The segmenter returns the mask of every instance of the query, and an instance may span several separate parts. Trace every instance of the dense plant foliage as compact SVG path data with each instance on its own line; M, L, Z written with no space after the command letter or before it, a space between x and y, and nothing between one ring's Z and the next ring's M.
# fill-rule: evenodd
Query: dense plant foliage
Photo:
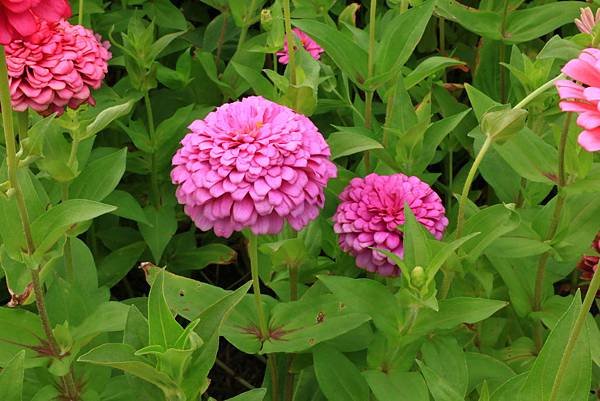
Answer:
M0 155L0 401L185 401L213 399L243 401L579 401L600 399L600 333L598 325L600 234L600 111L600 16L583 2L486 0L461 4L453 0L71 0L0 0L0 93L3 132Z

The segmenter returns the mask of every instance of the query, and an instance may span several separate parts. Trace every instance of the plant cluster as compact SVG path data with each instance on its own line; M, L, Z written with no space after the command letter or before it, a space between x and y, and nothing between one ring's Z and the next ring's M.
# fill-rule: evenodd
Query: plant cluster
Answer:
M485 1L462 4L452 0L120 0L0 0L0 100L3 140L0 150L0 395L1 401L215 401L579 401L600 399L600 337L597 297L600 289L600 115L600 13L578 1ZM247 391L219 384L218 368ZM222 358L234 352L239 363Z

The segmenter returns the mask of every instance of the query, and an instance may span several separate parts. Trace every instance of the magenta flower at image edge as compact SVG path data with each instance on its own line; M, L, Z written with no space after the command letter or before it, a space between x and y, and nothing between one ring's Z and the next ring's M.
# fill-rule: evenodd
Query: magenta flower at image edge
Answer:
M356 257L356 266L386 276L395 276L401 272L390 258L373 248L385 249L403 258L403 234L397 228L405 223L404 204L408 204L418 221L437 239L441 239L448 223L442 201L430 186L416 177L409 177L403 174L384 176L371 174L363 178L354 178L340 195L341 202L334 216L334 230L339 236L340 248Z
M299 39L303 47L315 60L319 60L321 55L324 51L314 40L305 33L297 28L292 29L292 30L297 38ZM278 60L281 64L288 64L289 58L287 38L284 41L284 47L282 51L277 52Z
M43 115L55 113L62 114L67 106L74 109L84 103L95 104L90 89L99 89L108 70L108 61L111 57L108 41L104 42L90 30L78 25L72 25L64 20L57 23L40 22L38 31L25 39L16 40L5 46L6 53L12 104L15 111L24 111L30 108Z
M315 125L306 117L288 108L256 96L220 106L201 120L194 121L189 127L191 131L181 142L181 147L173 158L172 182L177 185L176 197L198 228L205 231L213 229L217 236L229 237L233 232L248 228L255 234L276 234L282 229L286 220L294 230L300 230L316 217L324 204L324 190L329 180L337 175L337 169L330 159L330 149Z
M583 130L578 138L579 144L586 150L590 152L600 151L600 111L599 107L600 97L600 49L588 48L581 52L578 58L571 60L563 67L562 72L573 80L582 84L568 80L557 80L556 85L561 100L560 107L563 111L578 113L577 123Z

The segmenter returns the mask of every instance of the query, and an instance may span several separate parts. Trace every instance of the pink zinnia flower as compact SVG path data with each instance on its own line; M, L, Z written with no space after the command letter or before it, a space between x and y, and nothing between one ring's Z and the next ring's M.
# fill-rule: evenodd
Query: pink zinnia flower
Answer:
M579 19L575 19L575 23L579 30L583 33L592 34L595 26L600 19L600 9L597 9L595 15L589 7L580 9L581 14Z
M0 0L0 44L5 45L28 36L36 32L41 19L49 22L54 22L71 16L71 9L67 0Z
M292 30L304 48L315 60L319 60L321 54L325 51L317 43L304 32L297 28L293 28ZM288 64L289 58L287 37L284 42L284 47L282 51L277 52L278 59L281 64Z
M578 58L570 61L563 67L562 72L575 81L567 80L560 80L555 83L561 100L560 107L563 111L578 113L577 123L583 130L578 138L578 142L586 151L593 152L600 150L600 110L599 106L600 96L600 50L592 48L587 48L580 54Z
M340 195L341 202L333 218L335 231L339 236L339 244L342 249L356 257L356 263L358 267L386 276L396 276L401 272L393 261L382 253L372 248L385 249L403 258L403 233L397 228L405 223L404 204L408 204L418 221L438 239L442 238L443 233L448 224L448 220L445 216L445 209L440 198L429 185L414 176L410 177L403 174L396 174L388 176L380 176L376 174L371 174L363 178L354 178Z
M217 236L228 237L234 232L249 227L254 234L274 234L280 232L286 219L295 230L300 230L311 220L316 218L324 204L324 189L329 179L336 176L336 167L330 160L330 149L314 124L307 118L288 108L259 97L249 97L239 101L222 105L204 119L193 122L189 127L191 131L181 142L182 146L173 157L172 182L178 186L176 193L177 198L199 229L204 230L214 229Z
M108 69L107 61L111 58L108 42L103 42L92 31L81 26L73 26L65 20L51 25L42 20L39 31L24 40L17 40L6 46L7 61L13 109L24 112L28 107L46 116L55 112L62 114L67 106L74 109L85 103L95 104L90 89L99 89Z

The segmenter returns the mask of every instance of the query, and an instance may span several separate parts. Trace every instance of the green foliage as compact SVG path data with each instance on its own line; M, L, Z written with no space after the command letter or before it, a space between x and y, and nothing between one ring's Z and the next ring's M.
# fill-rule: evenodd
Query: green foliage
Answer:
M576 142L581 129L574 118L561 113L552 80L585 48L598 46L599 28L580 34L573 23L581 7L598 5L577 1L520 1L388 0L201 0L82 0L82 24L110 42L113 57L102 87L93 91L94 102L57 114L15 113L15 174L8 174L9 136L0 142L0 269L0 306L0 400L153 401L227 400L245 401L584 401L600 387L600 334L597 316L589 316L581 297L591 284L579 269L582 256L599 257L591 242L600 229L600 164L597 154L586 152ZM258 277L251 277L246 232L223 239L197 229L177 201L171 178L172 159L190 125L221 105L256 94L306 115L324 136L339 174L327 184L322 211L299 233L286 225L280 233L258 237ZM433 237L412 193L402 200L401 256L379 243L368 250L399 267L400 276L384 277L357 268L356 258L342 251L332 219L347 183L370 174L416 176L441 197L449 223L441 240ZM295 63L281 64L278 54L284 47L287 23L305 32L324 50L317 61L295 36ZM353 210L363 220L390 210ZM263 295L247 293L254 278ZM72 1L74 24L79 17L79 2ZM354 226L358 242L368 242L360 234L360 223ZM267 329L264 334L258 305L263 308ZM377 200L382 194L377 191L362 196ZM458 198L465 215L459 225Z

